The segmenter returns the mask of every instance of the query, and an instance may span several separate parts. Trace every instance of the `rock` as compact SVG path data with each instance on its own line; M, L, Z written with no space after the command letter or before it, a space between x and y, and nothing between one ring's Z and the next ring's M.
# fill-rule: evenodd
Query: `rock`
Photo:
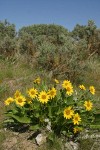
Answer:
M48 138L46 136L42 134L38 134L36 138L35 137L36 142L39 146L46 142L46 138Z
M7 128L4 128L4 131L7 131Z
M70 141L70 145L72 146L74 150L78 150L79 146L79 144L77 143L72 142L74 141Z
M47 125L46 128L48 131L52 131L51 128L51 126L49 125Z
M47 117L44 121L48 123L49 121L49 119Z
M70 143L68 142L66 142L65 145L66 150L73 150L73 149Z
M13 136L14 135L18 136L20 134L17 132L13 132Z
M65 145L66 150L78 150L79 146L79 144L77 143L72 142L74 141L69 141L71 142L66 142Z
M47 124L46 129L51 132L52 132L51 125L51 123L49 119L47 118L44 120Z

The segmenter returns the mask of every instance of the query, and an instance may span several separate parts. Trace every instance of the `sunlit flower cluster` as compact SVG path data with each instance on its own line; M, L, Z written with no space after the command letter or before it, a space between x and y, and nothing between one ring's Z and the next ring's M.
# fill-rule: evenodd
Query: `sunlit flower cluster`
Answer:
M72 95L73 93L73 88L72 83L68 80L64 80L62 84L62 86L65 90L66 88L66 94L68 95Z
M70 106L64 110L64 118L69 119L73 118L73 122L75 126L76 123L78 125L81 120L81 119L78 113L74 114L74 111Z
M67 125L73 129L71 130L74 134L79 133L83 129L85 117L89 114L92 114L92 110L94 109L93 100L91 94L93 95L95 94L95 90L94 86L90 86L89 88L86 88L83 84L79 85L77 89L74 90L74 87L70 81L71 80L65 80L61 82L60 80L60 82L56 79L53 80L54 84L53 86L50 85L49 87L43 83L43 85L42 86L42 82L40 78L36 78L33 83L33 87L28 89L24 95L18 90L16 90L13 96L14 97L9 97L4 101L5 105L9 105L12 104L15 108L14 107L15 111L18 107L20 109L20 113L22 110L22 115L26 116L31 119L32 116L32 118L31 122L34 120L42 124L43 120L45 120L44 116L48 118L49 119L51 124L50 127L51 129L52 127L52 119L54 122L54 126L56 121L56 126L60 124L61 125L62 123L63 127L60 128L63 129L64 127L64 131L67 127L65 126ZM84 97L87 96L88 94L88 97ZM19 111L18 109L17 113ZM91 113L88 112L91 111ZM90 98L89 96L90 94ZM35 116L35 120L34 118Z

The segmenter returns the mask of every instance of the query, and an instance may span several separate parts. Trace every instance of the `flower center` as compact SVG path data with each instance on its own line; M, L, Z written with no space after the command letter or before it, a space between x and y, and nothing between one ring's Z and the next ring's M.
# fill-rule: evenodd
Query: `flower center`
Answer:
M90 107L90 105L91 104L87 103L87 107Z
M70 91L72 89L69 87L67 87L67 91Z
M70 115L70 110L66 110L66 115Z
M51 91L50 94L53 95L54 95L54 91Z
M75 121L78 121L78 117L75 117Z
M31 91L31 94L34 95L36 93L33 91Z
M22 103L22 99L19 98L18 101L20 103Z
M42 95L42 99L46 99L46 95Z

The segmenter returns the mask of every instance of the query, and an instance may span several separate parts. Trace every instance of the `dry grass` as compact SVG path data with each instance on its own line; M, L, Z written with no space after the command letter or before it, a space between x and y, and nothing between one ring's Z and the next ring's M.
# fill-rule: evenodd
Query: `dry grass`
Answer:
M100 60L98 59L90 59L92 60L88 60L87 59L86 64L88 68L88 70L84 72L84 83L87 83L87 87L89 85L94 85L96 88L97 93L96 91L96 93L99 97L100 95Z

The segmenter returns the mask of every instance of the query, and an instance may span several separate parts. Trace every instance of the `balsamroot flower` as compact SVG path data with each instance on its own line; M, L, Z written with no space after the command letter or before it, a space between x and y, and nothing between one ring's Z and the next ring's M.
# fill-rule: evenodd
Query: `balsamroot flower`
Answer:
M28 94L32 99L37 97L38 92L37 89L33 88L29 89L27 92Z
M74 114L74 110L72 110L72 107L68 106L70 107L65 108L64 113L64 118L69 119L71 119Z
M38 78L33 81L34 83L39 84L40 84L41 80L39 76Z
M56 79L54 79L54 82L57 84L59 84L59 81Z
M66 89L66 94L68 95L72 95L73 91L73 88L72 83L68 80L64 80L62 86L62 87Z
M89 100L87 101L86 102L85 100L84 105L87 111L90 111L92 109L93 105L91 101Z
M25 97L21 95L20 97L19 95L19 97L15 99L16 104L22 106L24 106L26 102L24 101L26 101Z
M74 127L73 131L75 132L73 133L77 133L83 130L82 129L81 127L80 127Z
M82 90L86 90L86 89L84 85L79 85L79 88Z
M75 124L79 125L79 123L81 120L81 119L78 113L76 113L75 115L74 113L73 120L74 126Z
M40 102L44 104L45 103L47 103L49 99L49 95L44 91L43 92L42 90L38 96Z
M14 95L15 100L17 98L21 95L21 92L18 90L17 89Z
M66 87L66 94L68 95L72 95L73 91L73 86L70 84L69 83Z
M53 87L52 89L48 91L48 96L49 94L50 99L53 99L56 95L57 90Z
M13 102L14 102L14 99L10 97L6 99L4 103L6 104L4 105L8 105Z
M94 95L95 94L95 90L94 86L90 86L89 88L90 92Z
M62 87L65 88L70 84L72 83L68 80L64 80L62 84Z

